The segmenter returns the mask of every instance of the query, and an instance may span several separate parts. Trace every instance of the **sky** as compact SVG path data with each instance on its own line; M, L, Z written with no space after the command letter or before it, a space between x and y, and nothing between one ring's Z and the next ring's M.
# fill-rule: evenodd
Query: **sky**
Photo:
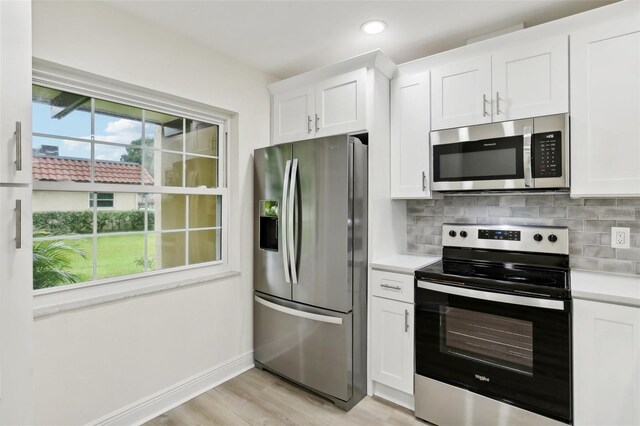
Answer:
M33 148L38 148L42 145L48 145L59 146L59 156L89 159L91 154L91 121L89 112L76 110L60 119L51 119L51 106L47 104L32 102L33 122L33 133L43 133L61 136L68 136L86 139L86 142L39 137L33 136ZM139 121L113 117L102 114L95 114L95 140L125 144L129 145L131 141L141 138L143 124ZM96 159L116 161L120 161L120 156L127 153L125 147L117 147L96 143ZM155 135L155 125L146 123L145 130L146 136Z

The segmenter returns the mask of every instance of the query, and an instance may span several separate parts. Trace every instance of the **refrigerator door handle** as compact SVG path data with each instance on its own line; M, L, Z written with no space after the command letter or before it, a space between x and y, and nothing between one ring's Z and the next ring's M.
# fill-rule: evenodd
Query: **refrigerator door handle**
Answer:
M291 281L289 270L288 257L287 244L286 231L284 226L287 222L286 221L286 215L288 192L289 178L290 172L291 160L287 160L285 168L283 183L283 192L282 203L280 211L282 218L283 229L282 234L283 238L282 243L282 253L284 269L285 281L286 283L290 283Z
M275 303L265 300L257 296L254 296L254 300L258 303L264 306L277 311L294 316L311 320L316 321L334 324L341 325L343 321L342 318L311 313L298 310L284 306L279 305Z
M287 221L288 231L287 241L289 248L291 272L291 279L293 284L297 284L296 258L294 234L294 217L295 197L296 181L298 165L298 159L293 159L290 181L289 198L287 207L288 207Z

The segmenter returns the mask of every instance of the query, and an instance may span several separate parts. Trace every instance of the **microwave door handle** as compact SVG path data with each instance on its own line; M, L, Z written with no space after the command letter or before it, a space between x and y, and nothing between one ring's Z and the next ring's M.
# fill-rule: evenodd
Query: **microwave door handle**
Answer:
M532 130L531 126L524 126L523 149L523 162L525 187L533 187L532 170Z
M282 232L282 253L284 269L285 280L286 284L291 282L289 270L288 257L286 231L287 206L287 202L289 181L291 162L291 160L287 160L285 168L283 183L283 192L281 208L280 207L281 222L283 225L281 226Z
M296 181L298 166L298 159L293 159L289 193L288 208L287 220L288 234L287 238L289 249L291 272L291 279L293 284L298 284L296 265L296 257L294 233L294 213L295 203Z

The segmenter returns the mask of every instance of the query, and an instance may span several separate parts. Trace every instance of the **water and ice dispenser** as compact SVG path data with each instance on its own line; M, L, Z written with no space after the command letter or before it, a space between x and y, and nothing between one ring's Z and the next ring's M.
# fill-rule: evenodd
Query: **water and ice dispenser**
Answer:
M278 201L272 200L260 200L259 205L259 248L265 250L278 251L278 240L279 218L279 205Z

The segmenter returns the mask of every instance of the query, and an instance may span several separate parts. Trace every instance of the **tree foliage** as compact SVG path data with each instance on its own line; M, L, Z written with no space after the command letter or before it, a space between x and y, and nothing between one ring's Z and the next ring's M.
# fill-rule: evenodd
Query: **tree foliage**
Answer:
M143 139L139 138L130 142L130 146L125 148L126 150L126 154L122 154L120 161L133 163L142 164L142 152L141 148ZM145 146L153 146L154 140L155 139L147 137L145 140Z
M39 289L53 287L59 285L75 283L78 278L75 274L68 272L71 262L71 256L76 255L86 257L84 251L74 247L64 240L59 241L33 241L33 289Z

